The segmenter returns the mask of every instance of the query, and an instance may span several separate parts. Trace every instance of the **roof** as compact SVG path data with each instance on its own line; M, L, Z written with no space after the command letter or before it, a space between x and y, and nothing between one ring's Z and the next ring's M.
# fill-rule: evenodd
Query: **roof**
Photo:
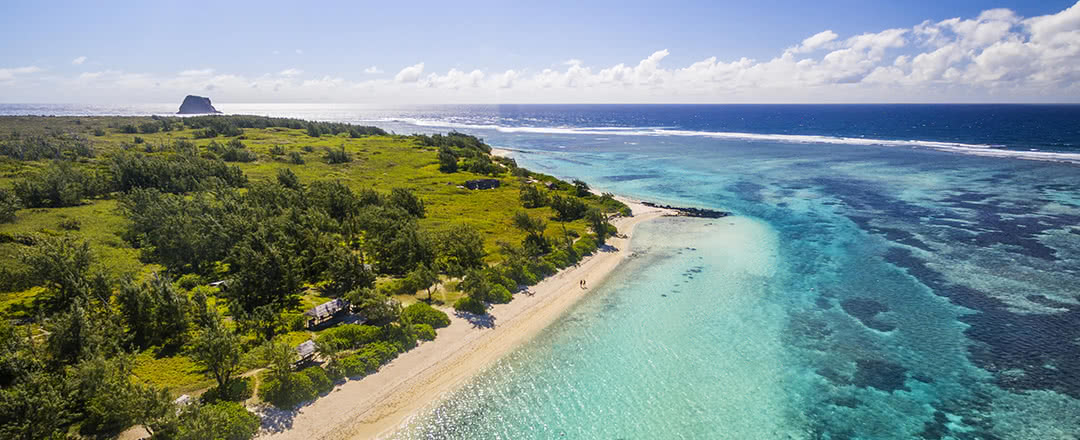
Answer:
M317 318L321 318L330 316L347 307L348 306L348 302L342 299L335 299L319 305L305 312L304 315L305 315Z
M316 350L316 346L313 340L309 340L302 343L295 348L300 359L305 359L313 356Z

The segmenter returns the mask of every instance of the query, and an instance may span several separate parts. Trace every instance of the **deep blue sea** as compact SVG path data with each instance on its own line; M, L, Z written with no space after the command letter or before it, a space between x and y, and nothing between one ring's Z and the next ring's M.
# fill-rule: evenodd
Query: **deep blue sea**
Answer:
M484 137L490 145L510 150L520 165L552 175L584 179L595 188L646 200L731 211L735 216L716 220L669 218L641 225L631 245L635 255L608 280L540 336L481 372L462 389L442 397L399 432L397 438L478 439L714 439L1080 439L1080 106L974 105L465 106L393 109L353 106L221 105L221 111L367 123L403 133L456 130ZM0 113L102 114L80 106L20 107L6 105ZM166 113L172 106L121 107L115 114Z

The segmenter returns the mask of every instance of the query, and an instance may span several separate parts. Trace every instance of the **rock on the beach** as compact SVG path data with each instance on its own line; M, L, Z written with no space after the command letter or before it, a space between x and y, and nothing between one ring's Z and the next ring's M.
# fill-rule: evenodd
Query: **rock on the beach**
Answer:
M203 114L222 113L213 107L209 98L192 95L185 96L185 98L179 109L178 114Z

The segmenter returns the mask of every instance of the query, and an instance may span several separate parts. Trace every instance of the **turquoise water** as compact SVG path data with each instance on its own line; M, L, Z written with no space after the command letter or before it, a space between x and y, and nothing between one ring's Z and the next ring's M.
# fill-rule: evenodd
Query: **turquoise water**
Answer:
M645 136L477 131L493 144L513 149L519 163L542 172L583 179L604 190L655 201L730 210L738 215L731 220L664 220L642 226L632 245L639 256L620 268L613 278L535 340L500 361L411 421L397 438L825 438L830 439L929 438L1075 438L1080 435L1080 262L1080 174L1074 165L961 155L923 149Z
M563 438L590 439L722 438L745 439L1080 439L1080 123L1080 106L938 105L826 106L457 106L428 109L386 110L316 105L223 106L224 111L375 124L400 133L462 131L484 137L492 145L511 149L521 165L561 177L580 178L600 189L652 201L727 210L737 216L718 220L667 219L643 225L632 244L637 255L538 338L481 371L460 390L441 397L397 434L398 438L478 439ZM156 109L108 109L0 106L0 113L127 114L160 112Z

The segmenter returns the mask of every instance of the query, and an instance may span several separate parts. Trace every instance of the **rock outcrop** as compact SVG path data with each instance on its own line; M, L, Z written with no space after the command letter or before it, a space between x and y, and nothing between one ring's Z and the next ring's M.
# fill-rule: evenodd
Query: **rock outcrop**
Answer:
M185 98L179 109L178 114L209 114L222 113L213 107L209 98L191 95L185 96Z

